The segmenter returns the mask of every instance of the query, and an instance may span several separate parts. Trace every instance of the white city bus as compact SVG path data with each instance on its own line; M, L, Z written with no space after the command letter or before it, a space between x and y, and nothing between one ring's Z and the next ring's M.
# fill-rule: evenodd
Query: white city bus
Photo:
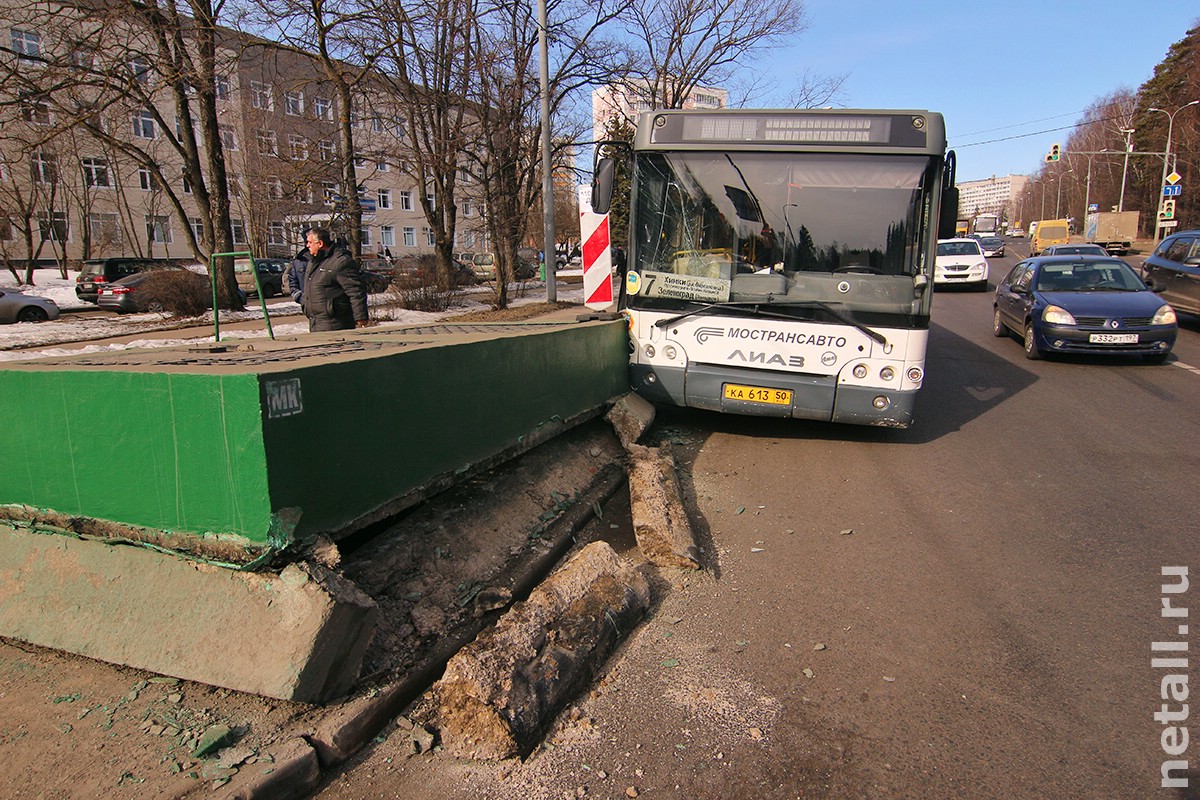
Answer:
M630 236L621 300L631 335L632 388L653 402L744 414L768 415L904 428L912 424L915 396L924 378L937 235L953 236L957 210L953 151L947 155L943 116L925 111L875 110L658 110L640 114L632 150ZM616 161L609 154L597 161L593 197L595 209L604 214L611 199ZM618 143L602 143L600 149L611 154Z

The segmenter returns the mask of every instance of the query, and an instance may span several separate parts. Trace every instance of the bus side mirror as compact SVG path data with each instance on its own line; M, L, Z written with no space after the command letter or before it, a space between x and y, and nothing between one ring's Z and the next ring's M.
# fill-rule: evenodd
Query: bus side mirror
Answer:
M615 159L606 157L598 160L593 173L592 194L591 202L593 212L599 214L608 214L611 204L615 171Z
M958 215L959 197L959 191L956 186L943 188L937 237L941 239L955 238Z

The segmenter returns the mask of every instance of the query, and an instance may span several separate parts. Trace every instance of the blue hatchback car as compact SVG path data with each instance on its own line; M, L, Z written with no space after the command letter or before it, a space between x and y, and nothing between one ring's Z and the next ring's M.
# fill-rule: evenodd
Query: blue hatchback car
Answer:
M1003 338L1015 331L1023 340L1026 357L1034 360L1048 353L1076 354L1137 355L1154 362L1164 362L1173 347L1177 333L1176 315L1172 307L1155 294L1126 262L1117 258L1073 255L1029 258L1018 263L995 288L993 316L993 334Z

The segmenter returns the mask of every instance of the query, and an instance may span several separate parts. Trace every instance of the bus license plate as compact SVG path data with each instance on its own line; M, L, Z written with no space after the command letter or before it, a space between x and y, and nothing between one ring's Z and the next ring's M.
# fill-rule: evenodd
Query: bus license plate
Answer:
M1094 333L1089 335L1089 342L1097 344L1132 344L1140 342L1138 333L1118 334Z
M792 405L792 391L761 387L732 384L724 384L724 399L771 404L776 405Z

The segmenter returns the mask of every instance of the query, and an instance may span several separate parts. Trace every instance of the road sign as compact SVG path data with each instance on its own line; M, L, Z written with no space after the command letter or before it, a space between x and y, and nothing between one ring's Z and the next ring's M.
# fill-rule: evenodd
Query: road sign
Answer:
M1163 196L1166 197L1181 196L1181 185L1163 186Z
M1160 220L1158 224L1161 228L1175 228L1178 224L1178 220Z
M1173 170L1166 178L1167 183L1173 185L1179 182L1183 177Z

